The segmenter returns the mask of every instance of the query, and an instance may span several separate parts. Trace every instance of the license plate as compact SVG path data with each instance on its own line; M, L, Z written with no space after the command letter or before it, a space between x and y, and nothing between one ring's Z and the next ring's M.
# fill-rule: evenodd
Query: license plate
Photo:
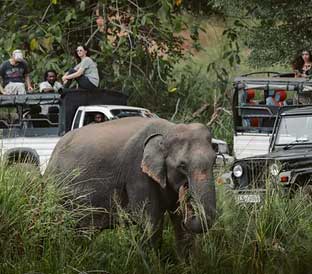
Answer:
M259 194L239 194L238 196L237 194L236 201L239 203L260 203L261 199Z

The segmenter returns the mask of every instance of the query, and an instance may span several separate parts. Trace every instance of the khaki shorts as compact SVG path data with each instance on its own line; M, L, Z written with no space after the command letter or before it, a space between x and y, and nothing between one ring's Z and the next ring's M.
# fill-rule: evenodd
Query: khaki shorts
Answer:
M5 86L4 90L4 94L11 95L15 95L26 94L25 84L24 83L20 83L10 82Z

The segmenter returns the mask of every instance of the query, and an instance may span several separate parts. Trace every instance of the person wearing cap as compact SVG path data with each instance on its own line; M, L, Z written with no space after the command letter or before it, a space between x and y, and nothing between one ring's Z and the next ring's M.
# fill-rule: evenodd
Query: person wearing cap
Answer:
M14 50L10 59L3 62L0 66L0 75L2 78L4 89L4 94L26 94L25 83L29 92L33 90L30 79L29 74L29 69L27 64L23 57L22 51L17 49L18 50Z

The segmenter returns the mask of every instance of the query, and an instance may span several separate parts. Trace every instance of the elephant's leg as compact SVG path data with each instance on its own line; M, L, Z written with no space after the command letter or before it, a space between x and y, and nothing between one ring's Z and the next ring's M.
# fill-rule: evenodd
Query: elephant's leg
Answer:
M175 234L176 242L177 253L178 255L181 259L185 259L190 253L194 248L194 234L190 233L191 232L186 231L182 224L183 220L182 216L178 214L174 213L169 213L170 215L171 222L172 222Z
M112 228L118 223L117 209L124 206L122 191L117 189L115 186L115 183L107 180L98 179L86 180L85 179L75 183L75 186L72 190L72 194L76 201L83 209L83 216L80 217L79 223L79 227L93 227L97 229L103 229Z
M146 225L151 224L151 235L147 235L150 239L152 246L156 248L160 248L162 240L163 222L165 210L162 207L162 205L158 191L153 191L148 183L144 182L144 184L140 184L141 187L135 188L127 188L128 198L128 209L131 214L135 220L134 221L145 229Z

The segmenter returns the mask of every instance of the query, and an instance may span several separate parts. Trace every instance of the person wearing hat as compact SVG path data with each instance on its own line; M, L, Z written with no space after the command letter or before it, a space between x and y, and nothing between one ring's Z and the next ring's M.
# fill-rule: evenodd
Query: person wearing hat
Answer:
M0 66L0 75L2 78L4 89L4 94L26 94L25 83L29 92L33 90L30 79L29 74L29 70L28 66L23 57L22 51L17 49L18 50L14 50L10 59L3 62Z

